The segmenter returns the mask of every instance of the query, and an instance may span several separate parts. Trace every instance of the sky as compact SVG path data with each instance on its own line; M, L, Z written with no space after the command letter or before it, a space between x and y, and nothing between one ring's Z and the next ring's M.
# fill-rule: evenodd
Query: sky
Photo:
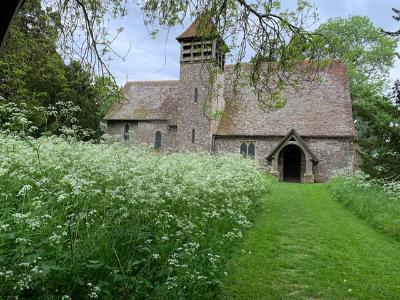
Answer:
M152 39L148 30L144 24L142 15L139 9L132 4L129 8L129 12L126 17L110 20L110 30L112 32L123 26L123 30L119 35L113 44L113 48L119 55L124 57L124 59L115 56L110 64L110 69L116 78L118 83L122 85L128 80L166 80L179 78L179 65L180 45L174 38L184 31L191 23L189 20L186 24L174 27L167 30L160 30L156 39ZM319 13L319 22L315 25L325 22L327 19L337 17L348 17L354 15L360 15L367 16L378 26L386 30L395 30L399 28L400 24L392 19L392 7L400 8L400 0L309 0L316 5ZM391 72L391 79L400 78L400 60L397 59L394 67ZM282 5L289 6L296 4L296 0L282 0Z

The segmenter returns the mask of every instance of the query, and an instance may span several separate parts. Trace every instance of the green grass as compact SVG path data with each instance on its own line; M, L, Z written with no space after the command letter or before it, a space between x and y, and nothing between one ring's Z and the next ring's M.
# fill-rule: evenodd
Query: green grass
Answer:
M345 208L355 213L356 215L365 220L373 226L386 234L400 240L400 183L390 182L378 182L365 179L359 176L351 177L339 177L335 178L329 183L329 187L334 199L342 203Z
M343 208L342 204L333 200L326 184L303 185L299 184L280 184L275 187L271 196L266 199L266 209L261 213L252 229L247 232L242 243L227 266L228 275L226 278L222 298L231 299L400 299L400 246L399 242L376 231L367 223Z

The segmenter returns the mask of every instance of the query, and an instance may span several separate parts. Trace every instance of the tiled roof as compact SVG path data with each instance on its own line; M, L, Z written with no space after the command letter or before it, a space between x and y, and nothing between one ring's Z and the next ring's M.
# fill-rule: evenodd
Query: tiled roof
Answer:
M202 14L181 34L176 38L178 41L188 39L206 37L215 36L219 36L217 32L217 30L214 23L204 14Z
M282 94L288 101L282 108L265 111L260 108L256 95L247 87L241 88L241 92L234 96L229 80L229 72L233 66L226 66L225 77L225 88L224 97L226 102L224 112L216 134L220 136L284 136L293 128L302 136L324 136L328 137L337 136L356 137L352 114L352 107L349 89L349 77L346 65L336 60L328 67L320 71L321 82L303 82L300 88L287 87Z
M176 124L177 114L178 88L178 80L172 81L130 81L125 84L122 92L124 99L115 103L105 117L106 120L168 120L172 123Z
M356 137L356 132L354 126L352 114L352 107L349 89L349 77L346 65L336 60L328 67L320 71L321 81L303 82L298 90L291 86L287 87L282 94L288 101L282 108L265 111L261 109L256 96L249 87L240 87L240 91L237 95L233 94L232 87L228 76L233 66L226 66L225 73L225 85L224 96L226 104L219 126L215 133L219 136L285 136L291 129L295 129L298 134L303 137L309 136L320 137ZM133 81L127 82L123 89L124 100L114 104L106 116L105 120L167 120L171 124L176 125L178 117L178 106L183 97L178 80L172 81ZM242 66L245 71L249 70L250 64Z

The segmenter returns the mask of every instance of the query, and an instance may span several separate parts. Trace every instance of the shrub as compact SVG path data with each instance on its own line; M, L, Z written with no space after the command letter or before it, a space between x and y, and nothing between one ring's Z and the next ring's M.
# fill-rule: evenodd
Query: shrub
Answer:
M160 154L144 149L130 149L119 144L93 144L48 137L28 141L0 135L0 276L0 295L4 297L13 296L44 299L121 298L212 298L217 291L224 272L223 263L234 242L242 236L242 231L251 226L250 220L261 204L260 199L267 189L268 183L251 161L237 156L213 156L206 154Z
M353 174L349 173L333 178L330 182L330 189L334 198L340 202L344 203L345 207L356 213L360 217L366 220L375 227L389 235L400 239L400 183L374 179L361 172Z

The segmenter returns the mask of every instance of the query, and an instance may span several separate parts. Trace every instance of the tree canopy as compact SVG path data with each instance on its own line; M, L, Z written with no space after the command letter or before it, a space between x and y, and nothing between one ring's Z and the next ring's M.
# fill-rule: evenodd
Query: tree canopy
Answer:
M30 125L38 129L34 135L38 135L45 131L59 133L63 126L76 126L99 133L99 123L104 115L106 109L116 96L117 88L113 82L103 77L97 77L93 78L80 62L72 61L68 64L64 62L61 56L57 51L57 28L52 21L52 13L48 10L43 9L39 0L30 0L25 3L16 18L9 33L9 38L5 46L1 51L0 62L0 94L2 98L1 103L3 110L16 112L20 109L19 113L25 111ZM7 123L3 114L3 125ZM12 107L5 103L14 103ZM70 113L74 112L73 119ZM72 109L76 106L80 109ZM59 114L64 114L63 118Z
M367 83L382 87L387 80L390 68L394 65L395 51L397 44L396 40L386 35L380 28L376 27L368 17L362 16L353 16L349 18L340 18L330 19L326 22L320 25L316 32L325 36L328 43L321 49L321 56L328 59L333 59L338 58L343 60L348 64L349 68L351 84L356 85Z
M316 30L325 36L329 42L323 49L323 57L330 59L337 58L344 60L348 64L350 79L350 87L355 123L359 136L358 142L360 146L363 159L363 169L376 177L388 177L392 178L398 174L400 157L399 138L399 126L400 122L399 107L395 105L396 88L394 89L391 96L387 95L390 70L394 63L397 43L395 39L373 24L369 18L360 16L354 16L347 19L342 18L330 19Z
M171 0L136 0L132 2L142 11L145 23L151 30L153 37L160 28L171 27L182 23L186 20L196 18L205 13L216 26L217 30L228 43L231 55L231 59L236 65L235 71L238 79L241 71L240 63L244 58L246 51L254 51L254 67L248 81L260 95L282 85L282 81L290 81L286 74L295 66L306 58L318 62L320 49L313 38L314 34L306 29L317 20L316 8L305 0L297 0L295 8L290 10L283 8L280 0L259 0L255 1L237 0L195 0L191 1ZM109 33L107 19L126 16L128 12L127 5L130 0L42 0L44 7L50 11L49 15L56 29L57 39L57 45L64 60L79 60L83 68L93 76L100 74L113 77L108 68L108 61L113 53L119 55L112 49L112 42L124 28L117 29L114 37ZM274 99L259 98L266 108L273 105ZM261 63L274 61L274 68L261 68ZM315 64L314 65L302 73L315 72Z

